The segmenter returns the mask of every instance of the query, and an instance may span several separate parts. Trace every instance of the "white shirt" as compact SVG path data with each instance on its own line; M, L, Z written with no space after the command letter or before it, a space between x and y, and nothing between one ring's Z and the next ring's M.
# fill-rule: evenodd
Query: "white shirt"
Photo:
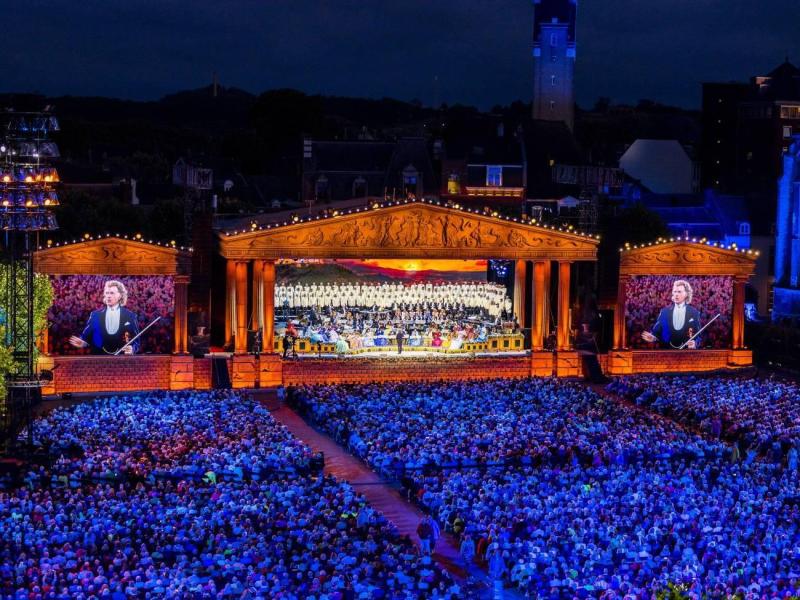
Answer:
M120 316L120 312L119 305L113 307L107 307L105 318L105 325L107 333L111 335L116 334L119 328Z
M675 304L673 311L672 319L672 323L673 329L677 331L682 329L685 323L686 309L686 303L680 304Z

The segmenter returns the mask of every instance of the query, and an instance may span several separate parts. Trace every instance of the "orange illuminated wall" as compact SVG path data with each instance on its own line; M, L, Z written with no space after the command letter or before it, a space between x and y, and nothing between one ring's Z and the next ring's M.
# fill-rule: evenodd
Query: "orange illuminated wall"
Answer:
M530 376L531 364L530 358L522 356L510 358L440 359L435 358L391 360L371 359L345 360L338 361L305 359L285 362L283 366L283 382L287 386L318 384L417 381L461 380L472 379L517 378Z

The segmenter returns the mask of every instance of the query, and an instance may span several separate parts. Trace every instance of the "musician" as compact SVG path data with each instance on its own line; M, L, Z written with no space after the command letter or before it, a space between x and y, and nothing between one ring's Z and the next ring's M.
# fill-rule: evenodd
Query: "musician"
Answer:
M396 337L396 341L398 350L398 354L402 354L403 347L403 343L405 338L405 330L401 327L397 329Z
M103 293L104 308L96 310L91 313L86 326L80 336L71 336L69 342L72 346L80 348L90 347L92 354L113 354L123 347L122 354L132 354L139 351L139 340L135 339L139 332L136 314L123 307L127 304L128 292L122 281L110 280L105 283Z
M689 282L684 280L676 280L672 287L672 305L661 310L655 324L650 331L642 332L642 338L648 342L660 342L664 347L680 348L685 344L685 348L696 349L699 345L699 337L688 341L702 328L700 314L698 310L690 305L693 295L693 291Z

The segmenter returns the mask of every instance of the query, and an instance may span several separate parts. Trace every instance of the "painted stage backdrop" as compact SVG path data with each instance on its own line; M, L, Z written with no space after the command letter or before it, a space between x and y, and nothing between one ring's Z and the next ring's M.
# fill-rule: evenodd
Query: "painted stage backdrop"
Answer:
M283 261L277 267L277 282L284 285L289 284L379 282L398 280L405 283L426 282L451 282L468 281L485 282L487 278L487 260L373 259L355 260Z

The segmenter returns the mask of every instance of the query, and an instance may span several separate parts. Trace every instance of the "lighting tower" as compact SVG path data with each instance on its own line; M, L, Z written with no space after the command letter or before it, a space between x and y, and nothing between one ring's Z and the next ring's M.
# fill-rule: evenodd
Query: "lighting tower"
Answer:
M11 349L16 369L8 376L5 406L0 406L7 443L14 438L24 424L28 424L28 443L32 447L32 409L41 384L34 365L34 288L33 251L37 244L38 232L56 229L57 225L51 210L58 202L55 186L59 179L56 170L48 164L49 160L59 156L58 148L49 135L59 129L57 118L46 112L18 112L8 111L0 115L0 225L3 232L2 240L9 263L9 276L5 293L6 331L3 343Z

